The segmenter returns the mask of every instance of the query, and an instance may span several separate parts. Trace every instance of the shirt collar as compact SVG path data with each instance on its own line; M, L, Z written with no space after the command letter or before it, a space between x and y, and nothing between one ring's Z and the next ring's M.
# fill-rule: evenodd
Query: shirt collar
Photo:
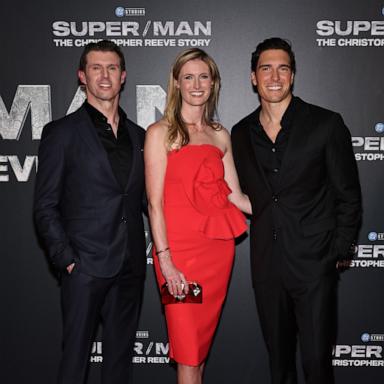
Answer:
M282 118L281 122L282 128L286 129L290 129L292 124L293 118L294 116L297 103L297 98L293 96Z
M107 117L97 109L93 106L86 100L84 103L85 108L90 116L92 121L95 123L100 123L100 122L104 123L108 123ZM119 112L119 125L124 121L125 121L127 117L125 113L119 105L118 114Z
M293 96L287 108L282 117L281 122L282 129L286 130L290 129L294 114L297 103L297 97ZM256 112L257 116L257 123L256 130L259 131L263 130L263 128L260 122L260 118L259 118L261 110L261 105L257 108Z

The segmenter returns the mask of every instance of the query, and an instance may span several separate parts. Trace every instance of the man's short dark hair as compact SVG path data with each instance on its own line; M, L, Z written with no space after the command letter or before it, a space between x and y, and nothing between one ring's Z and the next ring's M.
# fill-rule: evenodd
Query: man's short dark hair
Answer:
M113 42L109 40L102 40L95 43L90 43L86 45L84 49L80 58L79 70L84 72L86 67L87 61L87 57L88 53L92 51L111 52L115 52L119 56L120 62L120 67L122 71L125 71L125 59L123 54L120 48Z
M258 44L255 50L252 54L251 61L251 69L253 72L256 71L259 58L262 52L273 49L279 49L285 51L289 56L291 69L294 74L296 73L296 65L294 52L292 50L291 43L287 40L277 37L272 37L274 38L269 38Z

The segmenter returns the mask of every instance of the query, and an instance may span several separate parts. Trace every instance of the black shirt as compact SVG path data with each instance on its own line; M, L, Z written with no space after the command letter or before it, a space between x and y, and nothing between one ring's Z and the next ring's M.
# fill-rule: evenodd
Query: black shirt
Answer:
M255 154L264 172L273 192L275 192L280 172L284 154L288 144L291 130L291 124L294 113L296 102L294 97L293 97L281 120L281 129L278 134L274 144L264 130L259 120L257 125L252 130L252 143L255 150ZM259 107L258 112L260 116L261 107Z
M132 161L132 145L128 130L125 124L127 117L124 111L119 106L119 123L117 131L117 137L115 137L111 126L104 115L86 101L84 104L87 111L96 129L99 138L103 146L107 153L112 170L118 182L123 189L127 184Z
M284 155L288 144L292 126L292 122L297 102L293 97L281 120L281 129L278 134L274 144L264 130L259 118L258 123L251 131L252 144L254 148L255 155L263 170L272 192L270 197L276 202L278 202L278 197L276 194L278 184ZM280 231L281 227L277 210L277 205L272 204L272 221L273 221L272 238L274 239L273 254L281 273L285 270L284 266L285 264L283 254L282 244L279 240L281 235ZM261 106L257 111L260 117Z

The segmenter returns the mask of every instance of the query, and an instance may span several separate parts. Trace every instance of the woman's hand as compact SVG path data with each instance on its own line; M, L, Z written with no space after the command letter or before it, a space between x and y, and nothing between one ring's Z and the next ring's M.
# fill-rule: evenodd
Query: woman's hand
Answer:
M176 268L172 261L171 256L169 250L158 255L160 268L164 278L166 281L169 292L174 296L179 296L183 294L187 294L189 289L187 281L183 273Z

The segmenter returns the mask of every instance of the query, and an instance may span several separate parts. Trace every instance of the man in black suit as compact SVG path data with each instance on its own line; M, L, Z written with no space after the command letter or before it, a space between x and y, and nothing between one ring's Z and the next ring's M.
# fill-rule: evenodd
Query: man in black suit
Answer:
M119 105L120 92L126 77L124 56L119 48L112 42L105 40L86 46L81 57L78 76L85 89L87 100L79 110L59 120L49 123L43 130L39 152L39 167L36 184L34 213L38 230L47 248L51 261L61 276L61 298L63 318L63 354L60 366L58 384L81 384L85 382L92 343L99 317L103 325L103 351L102 384L129 384L131 360L141 303L146 263L144 230L142 215L144 204L144 177L143 154L144 130L128 119Z
M309 384L330 384L334 382L332 367L332 345L334 341L336 327L335 320L336 315L337 261L347 258L357 234L361 215L361 199L357 168L352 148L350 134L339 114L307 103L292 95L292 89L295 71L295 58L289 43L281 38L271 38L260 43L252 55L252 84L257 90L261 106L234 126L232 133L233 151L241 186L251 200L253 213L251 219L251 266L254 289L261 327L269 355L272 384L297 384L296 359L296 346L298 337L305 380Z

